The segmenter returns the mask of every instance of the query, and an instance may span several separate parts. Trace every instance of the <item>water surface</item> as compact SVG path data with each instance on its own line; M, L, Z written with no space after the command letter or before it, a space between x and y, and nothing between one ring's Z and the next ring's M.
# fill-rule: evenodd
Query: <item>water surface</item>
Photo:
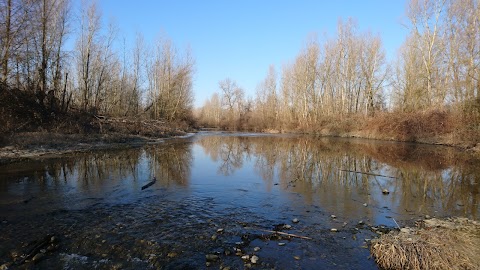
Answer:
M260 257L259 263L250 266L261 269L376 269L376 265L369 257L368 240L389 228L413 224L415 220L428 216L464 216L475 219L479 218L480 162L469 155L448 147L351 139L316 138L309 136L212 133L201 133L191 138L170 140L161 144L126 150L100 151L0 166L0 264L12 261L12 251L25 252L28 243L51 233L59 237L59 246L33 266L39 268L80 269L142 268L187 269L206 268L206 254L219 255L218 260L210 262L212 269L226 266L240 270L248 264L238 254ZM272 229L309 239L272 234ZM149 188L141 189L155 177L157 181ZM339 232L330 232L333 227Z

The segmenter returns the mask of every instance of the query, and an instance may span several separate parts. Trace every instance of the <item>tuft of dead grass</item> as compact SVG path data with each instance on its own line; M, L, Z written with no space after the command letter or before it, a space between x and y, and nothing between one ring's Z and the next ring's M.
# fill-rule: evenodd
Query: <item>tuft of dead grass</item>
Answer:
M399 232L394 230L388 234L382 236L378 239L373 240L370 249L373 256L378 265L384 269L480 269L480 223L463 218L456 218L454 219L443 220L433 219L424 221L420 227L403 229Z

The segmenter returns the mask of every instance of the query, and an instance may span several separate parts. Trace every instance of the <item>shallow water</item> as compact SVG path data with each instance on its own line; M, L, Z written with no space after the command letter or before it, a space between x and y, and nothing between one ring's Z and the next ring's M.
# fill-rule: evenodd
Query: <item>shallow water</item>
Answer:
M209 132L182 139L169 140L161 144L126 150L100 151L0 166L0 264L16 261L15 267L66 269L137 269L141 268L176 269L189 269L229 267L236 269L247 267L263 269L377 269L367 250L368 240L393 227L408 225L425 216L462 216L479 219L480 161L449 147L349 139L333 139L304 136L213 133ZM21 260L21 253L29 253L29 247L47 235L56 235L58 244L38 261L28 263ZM255 255L260 258L256 264L241 259L243 255ZM149 188L141 189L154 178L158 180ZM214 260L207 262L206 255L218 255ZM291 235L273 234L274 229ZM288 230L283 224L293 226ZM312 238L303 239L292 235Z

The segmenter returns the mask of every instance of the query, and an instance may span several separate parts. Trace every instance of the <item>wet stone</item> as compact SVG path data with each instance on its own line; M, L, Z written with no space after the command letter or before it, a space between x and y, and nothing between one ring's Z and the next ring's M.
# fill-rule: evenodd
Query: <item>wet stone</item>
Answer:
M258 256L254 255L253 255L250 260L252 262L250 263L256 264L258 262L259 258Z
M44 257L45 257L45 254L43 253L37 253L32 259L32 261L36 262L40 260Z
M207 262L213 262L218 260L219 258L219 256L214 254L207 254L206 257Z
M5 263L1 265L0 266L0 270L5 270L9 269L9 267L13 264L11 263Z
M254 251L257 252L260 250L260 247L254 247Z
M298 223L299 221L299 219L295 218L291 221L294 223Z

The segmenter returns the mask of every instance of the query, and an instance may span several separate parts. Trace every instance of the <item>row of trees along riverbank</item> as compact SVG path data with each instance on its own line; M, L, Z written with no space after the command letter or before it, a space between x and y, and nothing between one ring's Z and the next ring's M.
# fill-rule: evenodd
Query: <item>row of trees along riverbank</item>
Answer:
M0 84L1 110L0 132L23 131L36 128L30 122L35 121L39 126L61 115L77 113L89 113L93 115L107 115L113 117L142 117L148 119L178 121L191 119L193 98L192 83L195 62L188 49L181 53L168 38L159 38L155 44L148 44L139 32L134 42L125 40L114 23L104 26L100 11L94 1L82 1L80 10L73 9L73 0L43 0L39 1L17 0L0 0ZM72 45L70 49L65 46L69 40ZM33 113L38 119L30 118Z
M480 6L478 0L412 0L407 5L404 25L409 29L409 34L398 52L397 59L387 62L381 36L366 32L360 32L354 19L339 21L336 35L332 38L309 38L294 60L283 65L280 74L271 65L265 79L259 84L254 98L246 98L243 90L233 79L227 78L219 83L219 90L196 112L202 125L220 127L228 129L242 129L262 131L299 131L338 135L346 134L404 140L415 140L443 136L446 143L457 142L480 142Z

